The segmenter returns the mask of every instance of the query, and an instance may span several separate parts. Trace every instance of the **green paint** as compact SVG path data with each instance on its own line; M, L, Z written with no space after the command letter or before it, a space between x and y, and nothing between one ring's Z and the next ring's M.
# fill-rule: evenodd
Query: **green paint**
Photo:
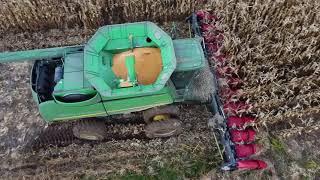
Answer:
M152 107L169 104L173 103L173 99L171 95L167 93L164 94L147 96L136 97L132 98L116 100L108 101L107 100L104 104L107 110L108 114L112 115L113 114L120 114L144 110Z
M102 102L98 95L91 99L90 100L78 103L66 103L55 101L49 101L39 104L40 113L45 120L49 122L64 120L84 118L93 117L98 117L116 114L120 114L139 111L147 109L156 106L170 104L173 102L172 96L169 94L160 94L158 95L144 96L125 99L114 100Z
M175 53L177 61L177 66L175 70L175 72L188 71L199 69L205 66L205 62L206 60L200 43L202 39L195 38L191 38L189 39L181 39L175 40L173 41Z
M125 59L126 67L127 68L129 81L134 85L136 85L137 81L135 67L135 59L134 55L129 55L131 56L127 56Z

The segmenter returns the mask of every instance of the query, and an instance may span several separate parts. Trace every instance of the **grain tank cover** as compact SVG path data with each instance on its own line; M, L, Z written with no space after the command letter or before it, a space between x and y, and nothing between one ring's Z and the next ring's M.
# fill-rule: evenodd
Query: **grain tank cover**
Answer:
M84 65L85 77L91 84L102 96L109 97L115 97L133 95L144 93L152 93L161 90L166 84L176 67L176 59L173 44L171 37L156 25L150 22L140 22L136 23L132 23L112 25L101 27L94 35L85 46L84 55ZM161 53L162 69L154 83L148 85L136 84L131 87L123 88L119 87L120 79L115 74L112 69L113 61L113 57L118 54L128 51L132 51L138 48L159 48ZM134 66L134 62L132 59L128 58L128 65ZM134 72L134 67L130 70L128 66L128 71Z

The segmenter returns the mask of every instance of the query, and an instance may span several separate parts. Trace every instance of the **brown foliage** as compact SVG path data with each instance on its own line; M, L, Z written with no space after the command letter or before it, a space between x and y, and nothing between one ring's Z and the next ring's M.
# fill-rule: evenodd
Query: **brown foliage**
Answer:
M51 0L43 0L39 1L35 0L4 0L0 2L0 32L11 31L21 32L22 31L31 31L54 28L63 29L78 26L85 29L93 29L106 24L110 24L137 21L141 21L150 20L158 22L163 22L180 19L179 20L183 19L196 9L203 8L205 4L197 3L197 1L189 0L135 0Z
M276 1L270 0L265 1L259 0L226 1L216 4L215 11L219 13L223 21L222 25L226 35L226 49L231 58L235 66L240 66L240 70L239 74L245 81L244 92L251 103L255 104L255 110L260 118L260 122L264 124L272 124L276 121L290 121L287 116L300 114L300 122L295 124L300 126L305 119L309 108L320 108L320 81L319 77L320 73L320 16L319 12L320 6L320 1L314 0L299 1L297 0L280 0Z

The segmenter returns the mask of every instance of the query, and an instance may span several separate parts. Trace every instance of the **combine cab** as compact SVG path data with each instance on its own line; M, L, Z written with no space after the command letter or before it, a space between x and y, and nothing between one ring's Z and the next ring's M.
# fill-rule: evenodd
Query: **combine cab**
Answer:
M143 22L112 25L101 27L85 45L53 48L14 52L4 52L0 54L0 62L34 61L31 77L31 87L33 98L38 105L40 113L44 120L51 124L64 123L68 121L73 121L72 134L79 139L92 140L103 140L106 136L105 117L122 114L135 113L142 114L144 120L147 124L145 130L146 136L150 138L161 137L167 137L179 134L182 129L182 123L179 118L179 112L178 103L189 103L206 104L211 107L215 115L219 115L224 118L223 127L227 133L223 132L221 142L226 147L225 156L228 163L224 166L224 170L232 170L242 166L244 162L239 164L236 154L238 152L238 157L245 158L247 154L243 153L243 146L237 146L231 142L231 138L219 96L217 81L209 66L208 60L209 56L203 40L204 24L198 25L203 17L200 13L192 15L189 20L195 36L191 38L174 40L154 23L148 22Z

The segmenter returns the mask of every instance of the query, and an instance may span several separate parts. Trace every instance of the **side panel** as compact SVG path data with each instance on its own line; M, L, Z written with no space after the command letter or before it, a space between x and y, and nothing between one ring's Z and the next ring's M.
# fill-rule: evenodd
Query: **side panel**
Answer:
M56 100L47 101L39 104L39 110L41 115L46 122L51 122L63 120L80 119L80 118L97 117L106 116L110 115L134 112L143 110L157 106L169 104L174 103L175 89L166 88L160 93L156 94L137 97L130 97L126 98L109 100L101 101L99 93L93 98L89 100L81 102L75 103L66 103L60 102ZM35 97L38 96L34 92Z
M149 96L145 96L133 98L124 99L108 101L104 102L104 104L107 110L109 115L127 113L139 111L151 108L157 106L169 104L173 103L173 99L171 95L167 93L165 94L153 95Z
M177 61L177 65L175 71L175 72L188 71L192 70L199 69L205 66L206 61L202 47L199 39L194 38L190 38L188 39L181 39L175 40L173 41L175 53Z
M174 40L173 42L177 60L177 66L174 72L171 76L171 78L170 78L174 85L176 89L176 93L177 95L175 99L175 102L181 102L185 100L184 98L186 90L188 86L192 80L198 73L201 70L206 66L206 59L205 59L203 50L200 42L201 39L194 38L190 38L188 39L182 39Z
M158 95L167 93L171 93L172 89L176 89L175 88L172 84L168 84L168 85L161 89L161 90L154 92L147 91L149 92L147 92L140 90L140 92L138 93L131 92L133 93L128 95L116 97L109 96L111 97L103 97L102 95L102 100L104 101L108 101L122 99L127 99L132 98L145 96ZM137 87L131 87L133 88L137 88L135 89L139 90L139 86L135 86ZM126 90L126 88L121 88L124 90ZM174 95L173 93L172 95Z
M104 116L134 112L143 110L157 106L169 104L173 103L173 99L171 95L166 93L167 94L161 94L157 95L147 96L132 98L116 100L108 101L101 103L101 102L94 104L82 106L73 106L69 105L59 104L54 101L49 101L39 104L39 110L41 115L46 122L52 122L64 120L78 119L83 118Z
M107 116L107 115L102 103L98 103L90 105L82 106L68 106L60 104L55 103L57 102L52 101L49 101L39 104L39 110L41 115L44 119L47 122L51 122L63 120L77 119L84 118L102 116Z

